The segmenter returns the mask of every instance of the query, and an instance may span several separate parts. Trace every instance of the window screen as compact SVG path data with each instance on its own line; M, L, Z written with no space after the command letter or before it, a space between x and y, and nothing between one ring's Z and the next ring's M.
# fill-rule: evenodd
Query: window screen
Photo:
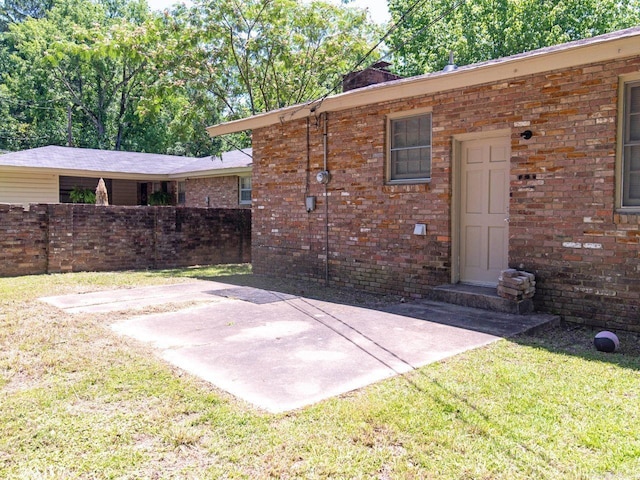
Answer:
M251 177L240 177L240 198L239 200L241 204L251 204L252 182Z
M427 179L431 177L431 113L404 118L390 120L390 180L404 180Z
M626 85L625 92L625 105L624 126L625 132L623 156L623 206L640 206L640 82Z

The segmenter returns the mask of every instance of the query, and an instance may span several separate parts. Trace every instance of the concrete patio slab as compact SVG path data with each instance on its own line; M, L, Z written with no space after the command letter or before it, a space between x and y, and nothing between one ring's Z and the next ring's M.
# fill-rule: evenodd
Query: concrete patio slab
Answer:
M431 302L394 304L383 311L317 300L247 287L239 287L216 282L201 281L177 286L176 295L169 295L165 286L111 292L113 310L120 310L138 298L141 302L198 298L209 299L210 303L167 313L134 316L111 326L116 332L154 345L167 361L264 410L275 413L296 409L411 370L470 349L486 345L508 335L514 335L555 319L551 316L495 314L475 309ZM109 292L101 292L92 297L87 294L44 299L72 313L87 312L99 305L100 311L107 311Z
M137 309L142 309L146 307L171 303L180 303L190 301L215 301L219 299L208 291L212 288L211 282L193 281L194 282L126 289L110 290L58 296L42 297L40 300L62 309L71 314L82 313L99 313ZM227 285L219 285L221 289L228 287Z

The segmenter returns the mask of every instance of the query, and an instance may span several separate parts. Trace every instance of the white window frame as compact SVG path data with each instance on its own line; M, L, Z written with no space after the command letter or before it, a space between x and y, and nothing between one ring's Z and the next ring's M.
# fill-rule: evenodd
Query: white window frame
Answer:
M177 181L177 203L180 205L185 205L186 203L186 180L181 180L183 181Z
M640 211L640 198L633 201L628 198L628 190L631 175L640 175L640 169L630 173L630 153L631 149L636 149L640 150L640 138L631 139L631 117L635 117L637 122L640 122L640 111L631 112L631 89L637 89L640 96L640 75L634 75L634 76L622 78L620 82L619 120L618 139L618 174L616 175L618 191L618 208L626 210L635 210Z
M387 116L386 128L387 142L386 182L390 184L403 184L426 183L431 182L432 168L432 150L433 138L432 115L432 110L428 108L426 109L418 109L410 111L396 112ZM396 122L414 119L420 117L426 117L428 124L428 134L429 140L428 144L411 145L407 147L397 147L394 142L393 128ZM418 149L428 149L428 152L424 159L428 164L428 175L423 175L407 176L399 177L394 173L396 165L394 154L397 152L416 150Z
M240 176L238 181L239 201L239 205L251 205L252 189L252 176ZM243 199L243 193L247 192L249 193L249 199ZM246 187L245 183L248 179L249 183L249 188Z

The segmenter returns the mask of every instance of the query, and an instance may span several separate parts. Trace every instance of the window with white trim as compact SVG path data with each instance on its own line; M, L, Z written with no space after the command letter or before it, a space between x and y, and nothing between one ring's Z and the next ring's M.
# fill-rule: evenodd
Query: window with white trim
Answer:
M239 177L239 204L251 204L252 180L250 176L245 177Z
M390 118L388 123L389 155L388 178L390 182L407 183L418 181L428 181L431 177L431 145L432 137L431 132L432 128L431 113L423 113L410 116Z
M622 150L622 207L640 207L640 81L625 84L624 89L623 141Z

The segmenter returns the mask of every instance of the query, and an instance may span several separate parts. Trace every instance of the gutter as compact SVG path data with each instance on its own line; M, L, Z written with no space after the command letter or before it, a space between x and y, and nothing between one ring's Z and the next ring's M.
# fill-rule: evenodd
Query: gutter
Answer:
M172 180L191 178L216 177L240 175L251 174L252 170L252 167L234 167L236 168L208 170L193 172L184 172L169 174L168 178Z

